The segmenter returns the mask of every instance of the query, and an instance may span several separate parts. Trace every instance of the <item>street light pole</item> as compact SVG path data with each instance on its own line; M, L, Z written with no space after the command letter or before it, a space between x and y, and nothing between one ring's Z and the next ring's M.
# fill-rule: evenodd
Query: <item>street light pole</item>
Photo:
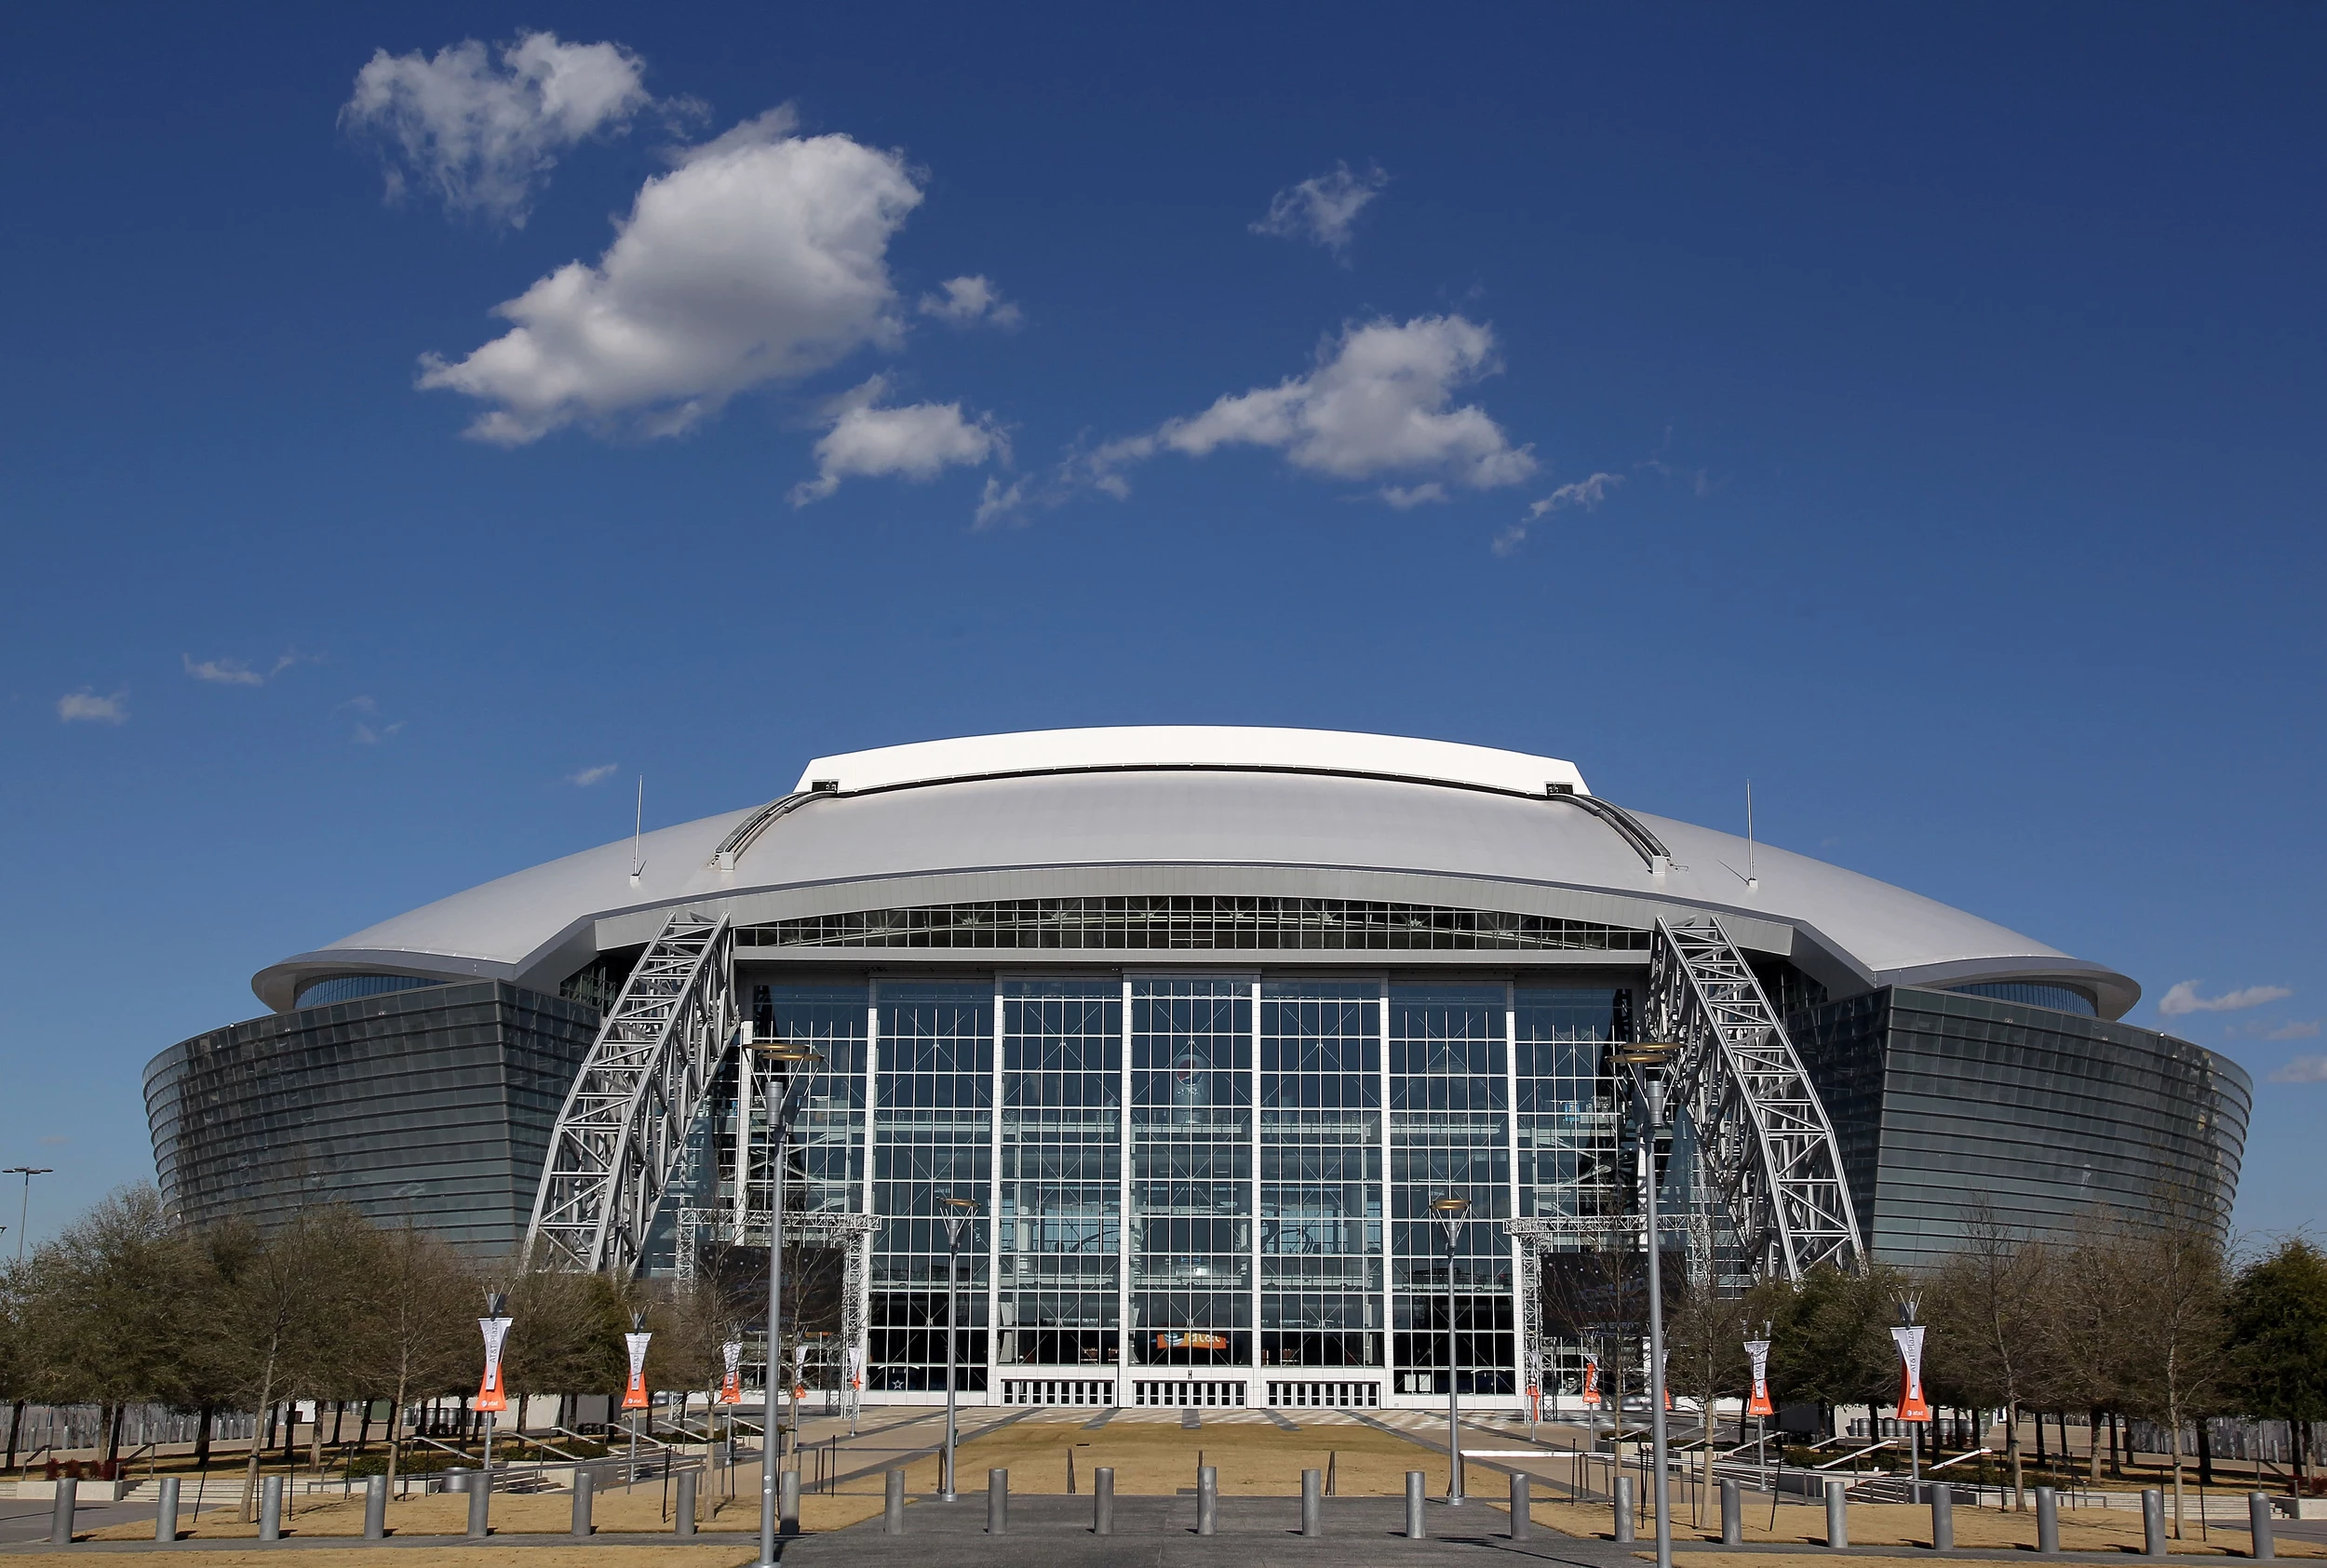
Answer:
M16 1250L16 1260L21 1263L29 1212L29 1187L32 1177L40 1174L52 1173L54 1168L37 1168L20 1166L7 1169L4 1173L15 1173L23 1176L23 1194L20 1205L18 1246Z
M1446 1279L1447 1329L1448 1435L1450 1474L1446 1502L1451 1507L1464 1503L1463 1467L1459 1428L1458 1349L1454 1285L1455 1261L1462 1220L1472 1206L1470 1200L1455 1195L1434 1200L1429 1205L1433 1217L1442 1226L1446 1239L1447 1267Z
M1660 1072L1678 1048L1675 1043L1649 1042L1621 1047L1617 1059L1630 1067L1646 1113L1643 1133L1644 1197L1650 1338L1649 1396L1654 1471L1653 1489L1657 1568L1672 1568L1671 1519L1669 1502L1668 1438L1664 1403L1665 1384L1661 1269L1661 1247L1655 1137L1663 1119L1663 1081Z
M806 1043L780 1040L752 1043L747 1025L744 1039L768 1065L768 1115L773 1186L772 1194L766 1372L764 1377L760 1552L756 1568L778 1568L777 1508L779 1400L777 1377L782 1366L780 1325L782 1289L781 1226L784 1189L784 1144L798 1086L790 1076L794 1068L822 1060Z
M958 1253L964 1230L975 1215L977 1206L975 1200L949 1195L940 1200L948 1240L946 1332L946 1413L940 1498L949 1504L957 1499L955 1468L957 1356L956 1313L957 1309Z

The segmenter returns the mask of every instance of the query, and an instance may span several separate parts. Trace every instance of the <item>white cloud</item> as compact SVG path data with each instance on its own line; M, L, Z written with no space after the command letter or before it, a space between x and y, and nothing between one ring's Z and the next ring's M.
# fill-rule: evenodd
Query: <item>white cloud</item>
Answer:
M2327 1055L2313 1053L2294 1056L2266 1075L2269 1081L2286 1083L2327 1083Z
M227 657L196 662L188 654L181 654L186 674L198 680L213 683L256 687L263 685L284 671L302 663L317 662L314 657L287 652L277 657L270 668L263 671L254 669L242 660Z
M357 695L339 704L333 709L334 714L351 711L358 716L350 737L356 744L375 745L398 733L405 725L404 719L383 724L376 723L380 709L377 701L369 695Z
M456 363L424 355L421 387L451 389L493 406L468 427L473 437L520 445L576 421L657 436L684 431L744 389L823 369L865 342L894 342L902 329L885 261L885 246L922 195L896 154L869 149L842 135L796 138L788 110L774 110L681 155L679 167L645 183L615 240L595 265L571 261L496 310L518 325Z
M533 32L500 48L496 66L484 45L473 39L446 47L430 59L419 51L397 57L379 49L357 74L353 96L341 111L342 125L380 141L391 200L406 193L408 175L439 197L450 211L520 227L559 154L595 134L619 134L652 100L642 85L643 60L616 43L568 44L548 32Z
M1530 447L1513 448L1501 428L1477 405L1453 405L1455 391L1498 370L1492 330L1459 315L1418 317L1402 325L1383 319L1351 328L1319 347L1316 369L1276 384L1221 398L1200 415L1169 421L1152 434L1109 442L1079 461L1090 484L1119 497L1129 492L1120 470L1165 449L1201 458L1227 445L1250 445L1280 450L1296 468L1327 478L1362 479L1400 472L1437 473L1446 482L1482 489L1521 482L1537 467ZM1420 487L1400 495L1427 500Z
M579 787L588 787L603 781L616 772L619 765L614 763L609 763L585 767L567 776L566 782Z
M956 277L940 284L945 295L923 294L917 304L919 312L961 327L982 322L1002 328L1016 327L1022 321L1022 313L1016 303L1003 301L998 289L983 275Z
M61 722L99 722L117 725L125 722L128 717L126 702L126 692L116 692L109 696L99 696L88 687L59 698L56 706Z
M1602 471L1582 479L1557 487L1551 494L1533 503L1523 518L1500 532L1490 546L1496 556L1508 556L1527 539L1529 525L1548 515L1572 507L1595 510L1612 489L1623 483L1622 476Z
M1443 503L1450 499L1442 483L1430 481L1409 488L1385 487L1378 492L1380 499L1394 508L1404 510L1426 503Z
M1388 175L1376 166L1362 175L1353 175L1344 161L1331 171L1276 193L1265 216L1249 225L1251 232L1268 236L1310 240L1339 253L1351 241L1352 224L1361 211L1388 181Z
M2263 1032L2262 1038L2267 1040L2280 1041L2317 1038L2322 1032L2320 1020L2295 1020L2286 1022Z
M793 488L787 498L796 508L830 496L844 478L889 476L927 483L949 465L977 466L995 457L1008 458L1007 437L989 414L966 420L960 402L886 408L877 406L888 389L886 379L877 375L827 407L831 427L814 447L819 476Z
M1004 488L997 476L989 476L974 516L974 528L983 529L1018 511L1028 500L1029 479L1022 476Z
M2212 998L2199 996L2199 980L2188 980L2172 985L2159 1003L2159 1011L2165 1017L2174 1017L2203 1012L2226 1012L2239 1011L2282 999L2293 994L2290 988L2272 985L2253 986L2232 990Z

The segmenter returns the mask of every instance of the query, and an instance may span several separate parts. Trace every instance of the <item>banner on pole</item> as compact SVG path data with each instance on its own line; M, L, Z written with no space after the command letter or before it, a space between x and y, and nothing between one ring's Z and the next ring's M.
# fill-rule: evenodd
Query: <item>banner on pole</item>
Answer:
M1776 1414L1768 1386L1768 1363L1771 1342L1765 1340L1746 1341L1743 1347L1751 1359L1752 1368L1752 1391L1744 1414L1751 1416L1767 1417Z
M1658 1382L1662 1394L1663 1407L1669 1414L1674 1408L1668 1375L1669 1350L1668 1347L1659 1352L1657 1370Z
M495 1316L478 1319L484 1341L484 1365L481 1382L472 1408L483 1412L501 1413L508 1408L501 1374L501 1365L504 1344L513 1321L511 1318Z
M1596 1360L1587 1357L1584 1361L1584 1366L1581 1402L1588 1407L1597 1408L1601 1403Z
M864 1348L853 1347L846 1351L848 1384L852 1389L862 1390L866 1354Z
M740 1364L744 1347L740 1341L732 1341L721 1346L724 1369L719 1398L722 1404L740 1405L743 1401L740 1381Z
M1902 1360L1901 1393L1897 1404L1897 1419L1903 1422L1929 1424L1933 1418L1925 1398L1920 1379L1920 1363L1925 1329L1921 1324L1891 1328L1891 1332Z
M621 1407L625 1411L650 1409L651 1401L644 1376L644 1367L652 1334L649 1331L625 1333L625 1340L628 1355L629 1375Z

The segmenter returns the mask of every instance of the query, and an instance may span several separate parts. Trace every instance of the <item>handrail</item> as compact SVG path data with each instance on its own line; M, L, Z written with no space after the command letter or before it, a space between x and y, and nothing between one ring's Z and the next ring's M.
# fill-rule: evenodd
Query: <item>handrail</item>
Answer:
M1810 1467L1819 1471L1827 1470L1886 1447L1896 1447L1897 1443L1895 1439L1885 1439L1843 1455L1836 1459Z
M1925 1471L1927 1475L1982 1455L1996 1453L1994 1449L1984 1446L1955 1457L1928 1467Z

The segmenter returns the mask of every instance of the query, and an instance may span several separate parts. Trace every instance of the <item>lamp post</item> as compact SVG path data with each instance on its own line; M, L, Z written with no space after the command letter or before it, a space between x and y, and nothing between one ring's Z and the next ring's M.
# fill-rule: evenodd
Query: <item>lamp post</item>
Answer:
M15 1173L23 1177L23 1194L20 1205L19 1233L19 1240L16 1251L17 1261L21 1263L29 1212L29 1187L32 1177L40 1174L52 1173L54 1168L37 1168L21 1166L7 1169L6 1173Z
M1656 1554L1657 1568L1672 1568L1671 1521L1669 1504L1668 1443L1664 1400L1665 1384L1655 1134L1664 1117L1664 1086L1661 1071L1679 1048L1677 1042L1643 1042L1619 1047L1616 1060L1630 1068L1645 1114L1643 1146L1645 1167L1644 1199L1650 1334L1649 1401L1651 1414Z
M976 1200L949 1195L939 1200L948 1240L946 1331L946 1414L940 1496L943 1501L953 1502L957 1497L955 1476L957 1353L956 1318L957 1305L958 1254L963 1233L977 1213Z
M773 1173L766 1370L764 1377L760 1552L756 1568L777 1568L777 1489L779 1411L778 1375L782 1369L780 1326L782 1282L781 1228L784 1197L784 1146L790 1118L808 1079L805 1075L794 1079L794 1069L823 1059L805 1043L777 1039L753 1043L747 1024L743 1039L766 1065L771 1165Z
M1432 1217L1442 1226L1446 1241L1448 1330L1447 1334L1448 1428L1450 1474L1446 1502L1450 1506L1459 1506L1465 1502L1459 1424L1458 1352L1454 1287L1455 1260L1462 1222L1472 1206L1469 1199L1455 1195L1433 1200L1429 1206Z

